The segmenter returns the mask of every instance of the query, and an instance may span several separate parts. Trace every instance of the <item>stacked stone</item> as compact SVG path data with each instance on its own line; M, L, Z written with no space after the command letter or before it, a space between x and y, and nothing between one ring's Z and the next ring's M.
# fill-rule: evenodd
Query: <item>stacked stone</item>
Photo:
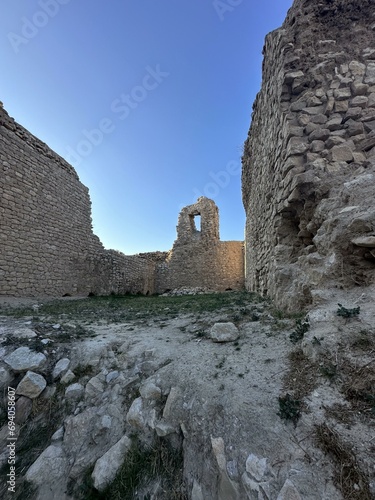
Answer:
M341 277L343 267L357 282L365 275L367 282L374 279L374 250L364 251L375 231L374 197L375 193L375 51L375 18L370 3L357 0L343 3L339 0L318 4L297 0L291 10L282 28L270 34L266 39L262 89L255 102L252 123L243 158L243 199L247 214L246 233L246 249L247 288L271 294L281 305L292 309L300 307L312 300L312 289L322 284L324 280ZM367 225L355 225L354 221L363 217L371 219ZM343 27L349 28L351 19L350 45ZM354 208L344 211L349 201Z

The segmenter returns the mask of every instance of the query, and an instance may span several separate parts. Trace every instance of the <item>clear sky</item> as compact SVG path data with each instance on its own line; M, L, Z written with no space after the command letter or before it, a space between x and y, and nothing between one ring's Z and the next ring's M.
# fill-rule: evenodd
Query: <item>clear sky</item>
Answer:
M245 217L241 198L240 165L243 143L248 133L252 104L261 84L262 49L265 35L282 24L293 0L2 0L0 22L0 57L1 63L0 98L9 114L73 165L82 181L90 190L94 231L106 247L132 254L138 252L170 249L175 238L178 213L182 207L194 203L201 194L213 199L219 208L221 240L243 240Z

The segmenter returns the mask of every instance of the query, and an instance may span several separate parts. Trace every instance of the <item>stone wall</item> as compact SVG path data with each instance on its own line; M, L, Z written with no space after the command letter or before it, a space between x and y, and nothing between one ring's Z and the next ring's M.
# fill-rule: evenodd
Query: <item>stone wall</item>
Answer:
M126 256L118 252L105 250L98 238L92 233L91 206L88 190L80 181L74 169L64 160L10 117L0 105L0 170L1 174L0 191L0 295L25 296L52 296L121 293L147 293L149 287L154 287L152 278L155 266L150 258L139 256Z
M244 265L243 242L237 241L230 241L222 242L219 238L219 220L218 209L213 201L205 197L200 197L196 203L182 209L179 216L177 230L177 238L165 262L161 263L157 266L157 291L161 293L165 291L181 287L204 287L214 290L222 291L227 289L238 290L244 288ZM197 215L201 217L200 231L196 226L195 219Z
M135 293L152 294L174 288L204 286L214 290L237 289L243 287L243 246L241 242L219 242L218 209L212 201L203 198L195 205L188 207L181 212L177 230L178 237L171 252L152 252L129 256L113 250L106 250L92 231L91 206L88 190L80 181L74 169L46 145L14 121L0 104L0 295L21 296L50 296ZM202 215L201 231L197 231L193 220L198 213Z
M243 200L247 216L246 227L246 287L272 296L279 306L294 310L312 302L321 288L330 285L345 287L372 284L375 277L375 7L372 0L323 0L319 2L296 0L281 28L269 34L265 40L262 87L253 106L252 122L243 157Z

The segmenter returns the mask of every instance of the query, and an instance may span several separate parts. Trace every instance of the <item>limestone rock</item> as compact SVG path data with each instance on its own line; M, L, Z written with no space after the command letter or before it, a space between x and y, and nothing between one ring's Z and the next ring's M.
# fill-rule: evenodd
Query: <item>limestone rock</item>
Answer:
M127 454L131 446L131 440L125 435L100 458L96 462L92 476L94 486L97 490L102 491L113 481Z
M166 422L160 421L155 426L155 430L158 436L160 437L164 437L171 434L176 433L176 428Z
M0 389L7 386L10 382L12 377L7 369L3 367L0 367Z
M352 240L352 243L357 246L362 247L371 248L375 248L375 236L361 236L363 237L359 237Z
M191 494L191 500L205 500L203 494L202 489L198 482L194 479L193 486Z
M20 372L30 370L37 370L41 368L45 365L47 359L45 355L41 353L33 351L27 347L20 347L4 358L4 362L15 372Z
M212 326L210 334L211 339L215 342L231 342L237 340L239 337L239 332L237 327L231 322L225 323L217 323Z
M117 370L111 372L106 375L106 382L109 383L113 382L113 381L117 380L120 374Z
M68 369L70 364L70 360L67 358L63 358L58 361L55 366L52 373L53 380L55 380L61 377L65 374Z
M15 421L16 423L21 425L22 424L27 420L31 413L32 409L32 400L28 397L22 396L21 395L16 402Z
M104 385L102 379L102 378L99 374L99 376L92 377L88 382L85 388L85 397L92 398L94 398L103 393L104 389Z
M65 374L61 377L61 383L66 384L68 384L73 381L76 377L74 373L70 370L67 370Z
M250 454L246 461L246 470L249 475L255 480L259 482L264 481L265 477L270 474L270 470L266 458L260 458L254 455L255 454Z
M43 376L39 374L35 373L31 371L27 371L26 375L23 378L18 385L16 389L16 394L25 396L31 399L38 397L45 388L47 383Z
M161 398L161 389L154 384L154 383L150 381L146 381L140 388L139 390L142 397L146 400L157 400Z
M26 472L26 480L36 485L41 486L52 481L64 478L67 474L68 460L61 446L51 445L46 449L42 453Z
M284 485L277 498L277 500L302 500L302 499L294 485L289 479L287 479L284 484Z
M349 146L348 146L344 144L342 145L333 146L333 147L331 151L331 160L334 161L344 161L349 162L353 160L353 155L352 151Z
M132 426L140 429L144 428L145 423L142 411L143 409L143 401L141 397L139 397L134 400L126 416L126 421Z
M64 429L65 428L61 427L52 435L51 440L54 441L61 441L63 439L64 435Z
M70 400L77 400L81 399L84 393L84 387L80 384L78 382L67 387L65 391L65 397Z

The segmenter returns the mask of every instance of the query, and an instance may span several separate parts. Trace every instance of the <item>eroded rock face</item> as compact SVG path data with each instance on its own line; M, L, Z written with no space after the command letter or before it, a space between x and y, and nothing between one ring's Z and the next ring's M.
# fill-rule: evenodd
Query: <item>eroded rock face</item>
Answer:
M263 84L253 107L252 123L243 156L243 200L247 215L246 230L246 285L249 290L259 290L272 296L279 306L294 310L312 302L311 290L333 281L344 286L372 284L375 279L375 257L371 246L375 233L375 54L374 5L370 0L340 0L316 2L296 0L282 27L267 35L264 49Z

